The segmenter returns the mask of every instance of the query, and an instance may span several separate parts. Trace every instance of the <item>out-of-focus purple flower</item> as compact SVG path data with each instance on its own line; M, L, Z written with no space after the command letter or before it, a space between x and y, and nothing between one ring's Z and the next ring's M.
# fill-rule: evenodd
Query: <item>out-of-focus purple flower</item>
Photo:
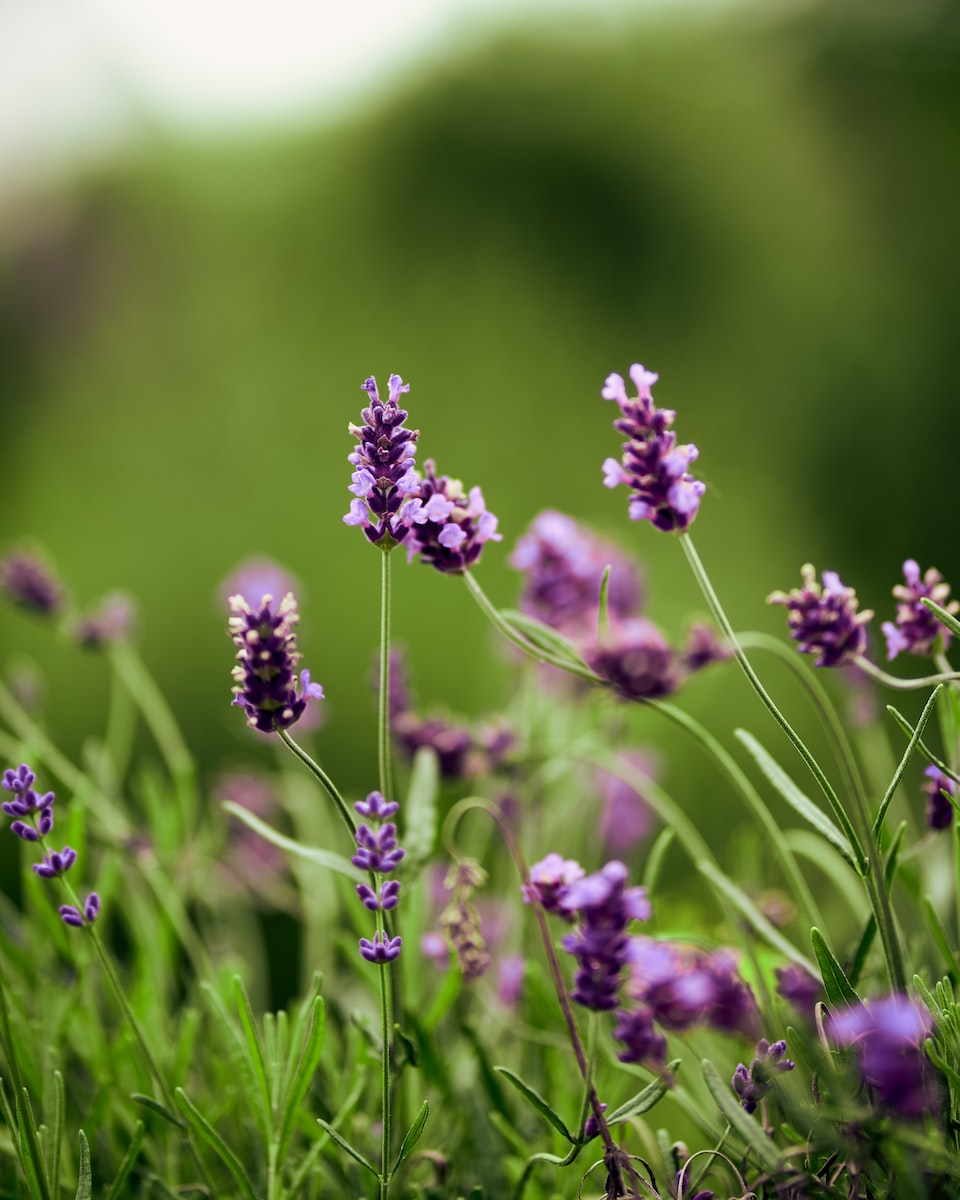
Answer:
M401 507L399 517L411 526L406 543L409 562L419 555L420 559L443 573L461 574L477 561L486 542L503 540L497 530L498 518L487 510L481 488L474 487L467 493L460 481L437 475L433 459L424 463L424 476L417 489Z
M838 1045L855 1047L863 1082L872 1088L881 1106L902 1117L917 1118L937 1104L936 1089L928 1068L923 1042L930 1032L932 1023L929 1014L920 1010L906 996L894 995L841 1011L833 1019L831 1028Z
M127 639L133 633L136 609L133 600L123 592L114 592L105 596L96 610L78 619L73 626L72 633L74 640L82 647L88 649L98 649L112 642Z
M801 570L804 586L789 593L778 591L768 596L768 603L786 605L790 637L796 641L800 652L818 655L814 666L835 667L865 653L867 646L866 624L874 617L871 610L859 611L855 590L844 586L835 572L823 571L823 587L817 582L815 568L807 563Z
M402 947L402 938L398 936L391 938L379 931L375 933L372 941L364 938L359 938L359 952L364 959L372 963L383 963L390 962L398 958Z
M960 601L948 599L951 589L936 568L930 567L921 578L919 565L914 559L903 562L905 585L897 585L892 589L894 597L898 601L894 622L884 622L881 627L887 643L887 660L893 660L901 651L921 656L929 655L934 651L939 635L943 639L942 644L945 649L951 634L921 602L921 598L929 598L950 613L960 612Z
M941 830L949 827L953 820L953 806L948 798L942 793L946 792L955 799L957 795L957 784L935 766L931 765L925 769L925 781L921 788L927 797L926 812L926 824L932 830Z
M405 652L400 647L392 646L389 651L388 694L387 698L388 714L391 721L399 715L410 710L412 706L411 694L409 686ZM378 652L373 668L370 681L373 691L379 695L380 681L380 665Z
M474 891L485 883L487 874L476 860L465 858L455 862L447 873L444 883L445 890L453 890L453 898L440 915L439 923L445 931L456 956L458 966L467 981L475 980L487 971L491 960L477 907L470 901Z
M815 1004L822 994L822 984L801 966L789 963L786 967L775 969L775 976L777 980L777 992L795 1009L806 1017L810 1017Z
M361 527L369 541L388 549L408 536L410 519L401 512L409 497L417 494L421 483L414 469L416 443L420 432L404 428L408 413L398 405L400 396L411 389L398 375L392 373L388 382L388 400L384 403L380 398L375 378L371 376L361 385L368 395L370 403L362 412L362 425L349 424L349 432L358 439L359 447L347 457L354 469L349 490L354 496L343 522Z
M652 623L644 618L631 618L610 627L608 635L585 648L584 659L590 667L617 695L626 700L648 700L665 697L675 691L681 681L682 671L678 657Z
M226 841L220 862L225 878L235 891L238 882L264 900L272 904L283 904L288 898L287 861L283 851L264 839L237 818L230 815ZM280 819L280 804L269 777L252 771L236 770L224 773L215 780L210 796L217 805L230 801L275 826Z
M518 541L510 557L510 565L526 574L520 605L521 610L557 629L575 633L594 625L597 618L602 578L606 565L611 567L607 596L608 613L616 617L626 617L637 611L642 601L638 569L617 549L601 541L570 517L556 510L545 510L535 517L528 531Z
M628 995L648 1005L657 1023L670 1030L682 1031L701 1023L725 1032L737 1032L756 1037L758 1011L752 991L739 975L735 957L727 950L717 950L707 953L695 947L645 938L630 938L627 953L631 969L625 989Z
M571 923L575 918L575 914L563 906L563 902L573 885L585 876L585 870L574 860L564 860L558 853L552 852L542 860L532 865L529 872L529 882L521 886L524 903L539 902L545 911L560 916Z
M229 604L234 595L241 595L252 609L258 606L264 596L271 596L271 606L275 610L281 598L290 593L298 593L300 586L296 578L282 566L268 557L257 555L243 560L217 588L217 597L220 602Z
M624 1045L624 1050L617 1055L620 1061L631 1063L639 1063L656 1070L660 1069L666 1064L666 1038L655 1030L653 1012L648 1005L641 1003L630 1010L622 1010L617 1013L618 1022L613 1032L613 1037Z
M500 1003L507 1007L512 1007L516 1005L521 995L526 969L526 961L522 955L515 954L502 956L497 962L496 969L496 993Z
M59 914L64 923L69 926L80 927L94 924L99 914L101 904L99 895L94 892L89 894L83 906L82 913L75 905L61 905L58 909Z
M44 616L56 614L63 607L63 593L60 585L49 568L37 556L21 551L13 551L0 561L0 589L15 605Z
M710 1027L724 1032L741 1034L748 1037L757 1037L759 1012L753 991L740 975L736 955L727 949L717 949L705 956L701 966L713 983L714 998L705 1015L705 1021Z
M468 727L454 723L441 716L421 717L410 710L396 715L392 722L392 731L400 749L406 758L412 759L418 749L428 747L436 753L441 776L448 780L471 779L489 775L499 767L517 739L504 720L482 727L476 732Z
M685 531L695 518L706 486L689 474L689 468L698 456L697 446L690 444L677 446L676 435L671 429L675 416L675 412L655 408L650 389L659 377L639 364L633 364L629 373L639 395L628 398L625 382L619 374L610 374L601 393L604 399L616 401L622 414L614 423L614 428L627 436L622 460L608 459L603 463L604 485L611 488L624 483L631 491L629 514L632 520L649 520L658 529L666 531Z
M439 969L446 969L449 964L449 947L446 937L437 930L426 931L422 936L420 944L421 953L427 958L433 961Z
M732 656L732 651L711 626L703 623L694 623L688 630L687 639L682 656L683 663L687 671L694 672L714 663L725 661Z
M600 871L573 882L560 902L562 908L579 916L579 928L562 939L562 945L579 962L571 998L586 1007L599 1011L617 1008L621 971L627 960L628 940L625 932L631 920L649 920L651 909L644 888L625 888L629 872L625 864L612 859Z
M41 862L32 865L33 872L46 879L52 879L61 876L73 866L77 857L76 851L68 846L61 851L48 851Z
M604 845L614 853L625 853L646 837L653 824L653 814L642 794L621 778L599 768L596 772L596 782L602 801L602 809L599 828ZM626 750L617 755L625 764L642 774L651 777L656 774L656 766L651 757L638 751Z
M794 1069L795 1063L784 1057L786 1050L786 1040L780 1040L771 1044L765 1039L760 1039L756 1046L756 1055L747 1068L741 1061L738 1065L732 1079L732 1085L746 1112L752 1114L759 1104L772 1089L776 1075Z
M308 699L323 699L323 689L319 684L311 683L309 671L301 671L298 682L295 678L295 665L301 657L297 651L294 628L299 619L296 602L289 592L275 608L272 595L263 595L257 608L252 608L241 594L230 599L232 615L228 624L228 631L237 648L238 663L233 670L235 703L245 711L249 725L263 733L289 728L303 715Z

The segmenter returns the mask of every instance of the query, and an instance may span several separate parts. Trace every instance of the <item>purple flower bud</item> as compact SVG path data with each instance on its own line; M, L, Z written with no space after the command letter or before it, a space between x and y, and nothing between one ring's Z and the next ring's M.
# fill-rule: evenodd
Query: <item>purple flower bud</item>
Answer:
M40 876L47 879L53 879L65 873L76 861L76 853L69 845L59 852L53 851L46 854L41 862L33 865L33 870Z
M88 924L94 923L99 914L101 903L99 895L95 892L91 892L88 896L84 904L83 915Z
M676 435L670 428L675 418L675 412L655 408L650 389L658 377L635 363L630 370L630 376L639 394L634 398L628 397L624 380L619 374L610 374L601 393L604 399L615 400L622 414L614 423L615 429L627 436L621 463L608 458L603 465L605 487L614 487L624 483L631 491L629 514L633 520L650 520L656 529L685 531L696 516L706 486L688 473L688 468L699 456L695 445L676 446Z
M803 968L795 964L790 964L785 967L775 969L778 993L801 1014L809 1017L822 992L822 984Z
M10 826L11 832L25 841L34 842L38 841L40 836L36 829L22 821L16 820Z
M778 591L768 596L768 603L785 605L788 611L787 620L791 638L796 641L800 652L818 655L814 666L835 667L865 653L867 646L866 624L873 618L873 611L858 612L858 603L855 591L844 586L835 572L823 571L823 586L817 583L815 567L807 563L801 570L804 586L789 593Z
M641 1063L655 1070L662 1068L666 1062L666 1038L655 1031L652 1010L646 1004L641 1004L629 1011L620 1010L617 1015L618 1021L612 1036L624 1045L624 1050L617 1056L620 1061L631 1063Z
M377 893L368 885L364 883L357 883L355 889L364 907L371 911L377 911L380 907Z
M742 1062L737 1067L732 1079L732 1085L746 1112L753 1113L762 1099L772 1090L776 1075L794 1069L795 1064L784 1056L786 1049L786 1042L782 1040L770 1044L762 1038L756 1045L756 1055L747 1068Z
M383 963L395 960L399 956L402 945L402 938L398 936L391 939L377 931L374 936L373 941L363 938L359 939L359 950L362 957L371 963Z
M38 818L37 829L40 837L45 837L52 831L54 824L54 816L52 807L46 807L41 810Z
M496 531L497 518L487 510L481 488L473 487L467 495L461 482L445 476L437 477L433 460L427 460L417 496L410 499L401 510L401 517L409 521L410 531L407 541L408 561L419 555L422 562L432 565L441 572L459 574L471 567L479 558L485 543L490 540L499 541L503 536Z
M120 592L114 592L103 598L98 609L77 621L72 630L73 638L85 649L98 649L112 642L129 638L133 632L135 619L135 607L131 598Z
M401 395L410 390L396 374L390 376L388 398L385 404L380 399L375 378L369 377L362 386L371 401L362 413L363 425L349 425L349 432L358 439L359 447L347 459L355 468L349 490L354 496L343 522L362 528L370 542L389 548L406 539L410 526L409 510L404 512L407 497L418 488L419 482L413 470L415 449L420 432L403 427L408 415L398 404Z
M935 766L930 765L925 770L925 781L921 789L927 797L926 816L927 827L933 830L941 830L949 827L953 820L953 805L944 792L955 799L957 795L957 783Z
M929 568L921 579L919 564L914 560L906 560L902 566L906 584L893 587L893 594L898 602L894 622L884 622L881 627L887 642L887 659L892 661L901 651L921 656L930 655L935 649L940 638L945 649L951 634L921 602L921 598L930 598L949 613L956 613L960 608L960 602L949 599L950 587L935 568Z
M522 885L521 891L525 903L539 902L545 911L555 914L570 922L574 921L574 914L563 907L562 902L572 885L584 877L585 873L582 867L574 860L563 860L561 856L555 852L550 854L530 868L528 883Z
M3 778L0 784L4 789L16 795L25 795L35 781L35 775L26 764L22 764L15 769L8 769L4 771Z
M599 1134L599 1125L595 1114L591 1112L586 1121L584 1127L584 1141L590 1141ZM609 1106L605 1103L599 1105L601 1112L605 1112Z
M841 1011L832 1019L831 1028L838 1045L854 1047L857 1055L862 1082L871 1088L881 1106L902 1117L917 1118L936 1108L937 1096L922 1043L930 1033L931 1019L928 1014L919 1010L906 996L894 995Z
M603 641L596 641L585 649L584 658L593 671L602 678L618 696L625 700L648 700L664 697L675 691L681 681L682 673L680 660L653 624L644 618L632 618L612 627Z
M63 602L62 590L49 568L35 556L21 552L13 552L0 561L0 588L14 604L43 616L55 614L61 609Z
M369 793L365 801L359 801L355 803L354 808L362 816L378 821L391 817L399 811L399 803L386 801L380 792L376 791Z
M359 869L382 873L389 873L393 871L405 855L405 851L397 846L396 825L389 822L375 833L365 824L359 825L355 833L358 850L351 860Z
M83 917L79 911L74 905L60 905L58 910L60 917L66 925L74 927L83 927L84 923Z
M389 910L395 908L399 901L399 894L401 885L400 881L394 880L388 880L381 886L380 893L380 908L384 910Z

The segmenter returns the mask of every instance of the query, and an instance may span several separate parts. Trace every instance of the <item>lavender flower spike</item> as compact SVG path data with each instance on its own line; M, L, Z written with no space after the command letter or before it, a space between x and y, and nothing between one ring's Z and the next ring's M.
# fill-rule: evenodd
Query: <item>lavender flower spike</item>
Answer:
M77 857L76 851L67 845L61 852L52 851L44 855L43 860L32 867L35 873L43 878L50 879L56 878L62 875L73 866Z
M419 490L419 480L413 469L415 446L420 432L404 428L408 413L398 405L401 394L408 392L410 385L404 383L399 375L391 374L387 403L381 402L375 378L371 376L362 385L371 401L362 412L363 425L349 424L349 432L359 440L359 448L348 456L348 460L355 468L349 490L354 496L343 522L362 527L368 540L386 550L405 540L409 529L409 518L400 514L405 500Z
M732 1085L746 1113L753 1113L762 1099L771 1091L776 1075L794 1069L795 1064L784 1056L786 1049L786 1042L782 1040L770 1044L766 1039L761 1039L756 1045L756 1055L748 1067L739 1063L732 1079Z
M478 560L485 542L503 540L497 530L498 518L487 510L481 489L473 486L467 494L460 480L437 475L434 460L428 460L424 465L425 476L416 493L401 508L400 517L411 525L411 534L407 541L408 562L417 556L443 573L461 574Z
M921 578L919 564L913 559L903 562L905 584L893 587L893 595L898 601L894 622L884 622L881 627L887 642L887 657L889 662L902 652L923 656L931 654L937 645L938 636L942 636L944 650L951 634L921 602L922 598L930 598L952 615L960 609L960 600L948 601L951 589L937 570L931 566Z
M301 657L297 651L294 627L299 619L296 602L291 592L274 608L272 596L263 595L258 608L251 608L242 595L231 596L230 605L233 615L228 622L228 631L237 648L238 663L233 670L235 703L245 711L249 725L263 733L289 728L302 716L308 699L323 699L323 687L311 682L308 670L300 672L299 689L295 681L295 665Z
M82 927L86 925L92 925L97 919L100 909L100 896L94 892L89 894L83 906L82 912L73 905L61 905L58 910L60 916L65 924L75 927Z
M575 915L563 907L563 901L572 886L585 875L583 868L574 860L563 860L559 854L552 852L541 861L532 865L529 872L529 882L523 885L521 889L524 903L531 903L536 899L546 912L552 913L572 922Z
M395 960L401 952L402 940L400 936L389 938L384 934L376 932L372 941L364 938L359 938L359 951L362 957L372 963L385 963Z
M14 604L43 616L55 615L63 606L63 595L61 587L47 566L39 558L24 552L13 552L0 561L0 588Z
M603 463L604 485L611 488L624 483L631 491L629 514L632 520L650 520L655 528L666 531L685 531L696 517L706 484L693 478L688 469L697 458L699 453L695 444L677 445L675 433L670 429L675 418L675 412L655 408L650 390L659 377L636 363L630 368L630 377L638 392L637 397L628 397L624 380L619 374L610 374L601 393L604 399L615 400L622 414L614 423L614 428L627 436L621 461L610 458Z
M814 666L835 667L864 654L867 648L866 624L873 618L873 612L869 610L858 612L858 602L854 589L845 587L835 572L823 571L823 587L817 582L815 568L807 563L802 569L803 587L787 593L777 591L768 596L768 603L786 605L788 612L787 619L791 638L797 641L799 652L818 655Z
M944 793L957 799L957 784L937 767L931 764L924 770L925 781L921 789L927 797L926 814L926 823L929 829L938 831L949 827L953 821L953 805Z

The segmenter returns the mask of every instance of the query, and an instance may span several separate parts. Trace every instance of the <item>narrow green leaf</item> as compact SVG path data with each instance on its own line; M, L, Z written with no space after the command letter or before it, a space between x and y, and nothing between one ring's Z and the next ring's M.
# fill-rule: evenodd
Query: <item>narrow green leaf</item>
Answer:
M649 895L655 891L665 857L668 850L676 835L672 827L667 826L663 829L657 837L649 853L645 867L642 883Z
M182 1088L176 1088L175 1093L176 1101L180 1106L191 1128L215 1153L232 1176L246 1200L257 1200L254 1189L243 1165L237 1156L224 1141L222 1137L191 1102Z
M609 585L612 568L612 564L606 564L601 580L597 618L597 633L598 639L601 643L607 638L609 630Z
M913 982L916 990L930 1012L932 1017L938 1022L943 1020L944 1013L942 1008L928 988L920 976L915 974L913 978Z
M667 1065L664 1075L654 1080L638 1093L606 1117L607 1125L611 1126L648 1111L656 1105L669 1089L666 1078L674 1075L682 1062L676 1058Z
M21 1141L19 1137L17 1121L15 1117L6 1092L6 1085L4 1080L0 1077L0 1110L3 1114L4 1122L10 1132L11 1141L19 1164L24 1169Z
M494 1109L488 1112L487 1116L489 1121L514 1153L522 1158L526 1158L529 1152L529 1144L515 1127L511 1120L498 1110Z
M779 1162L779 1156L773 1144L759 1125L746 1114L735 1094L729 1081L722 1078L713 1063L705 1058L701 1064L703 1076L709 1090L722 1114L733 1128L756 1153L762 1164L767 1170L775 1170Z
M181 1131L185 1132L187 1128L186 1124L175 1114L154 1098L140 1093L133 1093L130 1098L135 1102L157 1113Z
M503 1066L497 1066L493 1069L505 1077L513 1086L544 1119L571 1144L575 1144L577 1139L572 1135L562 1119L538 1093L511 1070Z
M840 893L848 909L858 918L865 919L869 909L869 903L859 875L851 872L847 861L821 836L805 828L785 830L784 836L794 853L801 856L827 876Z
M145 1127L143 1122L138 1120L135 1127L133 1137L121 1163L116 1177L107 1195L106 1200L121 1200L126 1194L125 1187L145 1137Z
M429 1102L424 1101L403 1140L394 1167L395 1172L411 1153L421 1136L430 1112Z
M64 1125L65 1091L62 1073L58 1070L54 1070L53 1074L54 1082L54 1117L51 1135L49 1158L47 1164L50 1183L55 1196L58 1194L59 1184L61 1148Z
M80 1128L78 1135L80 1146L80 1160L76 1200L92 1200L92 1173L89 1146L84 1131Z
M947 965L947 970L954 979L960 979L960 967L936 911L931 896L925 895L923 901L923 909L935 941Z
M843 831L815 804L801 791L786 772L756 739L747 730L737 729L735 735L753 757L768 780L790 806L837 849L855 870L862 874L858 866L858 860L863 861L864 855L852 826L847 820Z
M415 876L429 858L436 840L438 816L437 806L440 777L438 756L431 747L424 746L418 749L414 757L403 813L404 819L403 843L406 851L404 871L412 870Z
M955 616L948 612L942 607L934 601L928 597L922 597L921 602L947 629L955 635L960 635L960 623Z
M325 1027L325 1006L321 997L316 995L312 1007L310 1021L306 1031L298 1062L284 1101L279 1138L279 1161L285 1161L299 1111L317 1070L323 1047Z
M290 1182L287 1195L292 1198L299 1196L305 1180L310 1177L313 1163L327 1144L327 1136L317 1138L310 1150L302 1160ZM355 1079L351 1090L335 1116L332 1125L341 1126L349 1119L364 1093L367 1072L365 1067L355 1067Z
M254 1101L250 1106L265 1147L269 1144L272 1136L271 1114L263 1102L263 1089L258 1081L253 1059L247 1039L235 1021L217 989L208 982L203 980L201 987L228 1041L228 1045L234 1053L237 1068L244 1077L244 1090L253 1095Z
M944 687L941 683L933 691L928 699L917 724L880 805L873 826L873 835L876 839L879 835L888 807L919 742L937 699Z
M875 915L871 913L867 920L851 961L850 969L847 977L851 987L855 989L866 964L867 958L876 936L877 928Z
M254 1014L245 988L239 974L234 974L232 981L234 1002L245 1041L247 1059L258 1090L266 1136L265 1140L269 1141L272 1135L273 1117L270 1086L267 1074L263 1046L257 1028Z
M811 940L828 998L836 1006L848 1006L861 1005L862 1001L851 985L838 961L829 948L820 931L815 926L811 931Z
M557 657L566 659L577 665L583 665L583 660L575 644L557 631L528 615L517 611L504 609L500 611L501 617L517 632L535 646Z
M36 1127L27 1089L23 1087L17 1099L17 1124L21 1145L26 1147L26 1152L23 1157L24 1165L27 1169L27 1181L32 1194L42 1200L52 1200L47 1179Z
M921 737L917 744L924 756L943 773L955 782L960 783L960 775L932 751L928 745ZM887 705L886 710L889 714L906 734L910 737L914 734L914 727L893 705Z
M282 849L330 870L346 876L355 882L366 882L368 877L347 859L330 851L305 845L285 836L241 806L231 801L225 801L221 807L241 821L265 840Z
M375 1167L340 1134L329 1124L321 1118L317 1118L317 1122L334 1142L357 1162L371 1173L374 1177L379 1179L379 1173Z

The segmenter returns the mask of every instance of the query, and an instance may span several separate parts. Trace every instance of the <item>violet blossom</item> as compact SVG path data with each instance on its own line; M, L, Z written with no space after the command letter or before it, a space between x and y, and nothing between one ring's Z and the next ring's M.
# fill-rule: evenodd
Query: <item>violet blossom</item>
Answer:
M497 530L498 518L487 509L481 488L473 486L467 494L461 481L444 476L437 476L433 460L427 460L424 466L424 477L417 489L400 509L400 519L411 527L406 543L409 562L416 557L443 573L460 574L476 563L486 542L503 540Z
M800 1014L810 1017L814 1006L823 991L821 983L803 967L791 963L784 967L775 969L774 973L777 981L777 992Z
M954 806L944 793L956 799L957 793L957 783L934 765L929 765L924 772L925 781L921 788L927 797L926 812L926 823L930 830L941 830L947 828L953 823Z
M823 587L817 582L815 568L807 563L801 570L804 586L787 593L777 591L768 596L768 603L786 605L790 637L797 642L800 653L818 654L814 666L836 667L864 654L867 648L866 624L874 617L871 610L858 611L858 602L854 589L845 587L835 572L823 571Z
M634 617L611 625L606 635L584 648L584 658L588 665L622 700L651 700L671 695L680 684L683 674L680 659L654 625L644 618Z
M398 844L396 823L387 820L399 811L399 803L386 800L380 792L375 791L354 805L356 811L372 823L373 827L363 822L355 830L357 850L351 861L358 868L372 873L374 877L373 886L367 883L356 883L356 892L363 906L370 912L387 911L397 907L401 885L398 880L383 878L396 870L406 853ZM400 954L403 940L398 936L392 938L379 927L372 941L363 937L359 941L359 952L364 959L373 963L383 963L395 960Z
M898 602L894 622L884 622L881 627L887 643L887 660L893 660L901 651L921 656L930 655L936 647L940 636L945 649L951 633L921 602L921 598L929 598L953 615L960 609L960 601L949 599L951 589L937 570L931 566L921 578L919 564L910 558L903 563L904 585L897 585L891 590Z
M532 865L529 871L528 882L521 886L522 897L525 903L538 902L546 912L559 916L570 923L574 920L574 913L565 907L563 903L573 885L585 876L585 870L574 860L566 860L553 851L542 860Z
M747 1067L742 1061L737 1067L732 1079L732 1086L747 1113L751 1115L772 1089L777 1075L794 1069L795 1065L792 1061L784 1057L786 1050L786 1040L780 1040L771 1044L765 1039L760 1039L756 1046L756 1055Z
M63 608L63 594L61 586L45 563L34 555L21 551L13 551L0 561L0 590L17 606L44 616L54 615Z
M936 1092L923 1044L931 1029L931 1018L905 996L894 994L887 997L843 1010L831 1022L832 1033L839 1045L852 1047L856 1051L862 1082L871 1088L881 1106L902 1117L917 1118L936 1106Z

